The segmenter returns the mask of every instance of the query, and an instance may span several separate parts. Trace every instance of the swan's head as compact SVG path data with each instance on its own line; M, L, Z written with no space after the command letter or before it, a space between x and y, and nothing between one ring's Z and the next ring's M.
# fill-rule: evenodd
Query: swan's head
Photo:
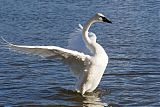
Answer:
M96 21L101 22L102 22L113 23L105 17L102 13L97 13L94 17Z

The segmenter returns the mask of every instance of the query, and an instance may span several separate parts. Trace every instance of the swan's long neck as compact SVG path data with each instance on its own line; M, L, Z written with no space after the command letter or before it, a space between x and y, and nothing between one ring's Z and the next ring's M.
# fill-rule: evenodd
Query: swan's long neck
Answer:
M82 33L83 35L83 39L88 48L90 49L94 52L96 50L93 50L94 49L90 47L94 47L92 45L92 41L90 39L88 35L88 31L91 25L95 22L94 18L90 18L92 19L88 20L86 24L84 25Z

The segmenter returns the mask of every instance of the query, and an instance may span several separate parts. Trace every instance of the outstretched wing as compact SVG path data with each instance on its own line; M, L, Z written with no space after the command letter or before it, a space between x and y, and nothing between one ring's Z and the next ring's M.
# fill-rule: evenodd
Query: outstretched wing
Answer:
M84 40L83 42L82 33L83 27L80 23L79 25L79 28L75 30L77 31L74 31L74 32L70 34L70 39L68 41L68 48L72 50L74 50L85 53L85 54L92 55L92 53L90 51L86 46Z
M42 57L57 58L64 61L66 63L70 66L72 70L75 75L79 75L83 70L85 66L86 66L88 62L89 63L90 56L88 55L86 55L77 51L75 51L59 47L55 46L31 46L19 45L15 45L8 42L5 39L1 38L7 43L6 47L7 46L11 49L21 52L31 54L38 55Z

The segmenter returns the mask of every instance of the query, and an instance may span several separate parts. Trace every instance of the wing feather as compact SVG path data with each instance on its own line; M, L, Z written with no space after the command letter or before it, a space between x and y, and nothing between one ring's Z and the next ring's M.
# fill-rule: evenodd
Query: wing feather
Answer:
M85 68L86 63L88 63L90 58L90 56L80 52L67 49L55 46L31 46L19 45L15 45L10 43L5 40L6 44L7 43L6 47L7 46L11 49L15 50L16 51L25 53L30 54L38 55L42 57L57 58L62 60L69 65L71 69L75 75L79 75L80 73L81 71L82 73L84 66Z
M70 34L70 39L68 41L68 48L74 50L85 53L85 54L92 55L92 54L88 48L87 48L83 39L82 34L83 27L80 23L79 26L79 28L75 29L75 31Z

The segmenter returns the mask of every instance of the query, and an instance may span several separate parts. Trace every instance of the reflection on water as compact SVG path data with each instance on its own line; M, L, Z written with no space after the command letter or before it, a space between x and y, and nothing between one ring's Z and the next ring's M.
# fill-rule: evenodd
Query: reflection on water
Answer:
M64 89L59 91L59 95L57 95L62 97L63 98L67 98L63 100L67 101L71 101L77 103L81 106L86 107L102 107L107 106L107 104L103 103L100 98L99 95L102 93L100 93L101 91L100 90L96 92L90 93L86 93L86 94L82 96L82 95L77 93L70 90L66 90Z
M86 107L86 106L89 107L101 107L108 106L108 105L101 102L101 99L95 96L86 96L84 99L86 100L83 100L83 106Z
M44 97L47 98L49 100L55 100L56 97L56 100L63 100L63 104L61 105L66 106L79 106L83 107L81 106L86 107L102 107L107 106L107 104L102 102L102 100L100 98L101 94L102 96L102 91L99 90L95 92L91 93L86 93L86 94L82 96L81 94L76 92L76 91L66 89L62 88L64 89L60 88L62 89L58 90L57 94L53 96L48 96ZM72 104L68 104L71 102L72 102Z

